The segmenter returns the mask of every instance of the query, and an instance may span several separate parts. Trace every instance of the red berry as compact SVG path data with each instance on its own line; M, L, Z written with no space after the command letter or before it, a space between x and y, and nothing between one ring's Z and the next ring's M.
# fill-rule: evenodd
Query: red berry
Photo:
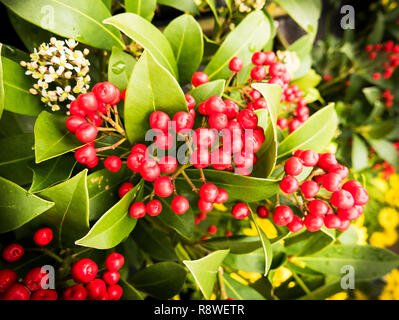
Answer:
M65 300L86 300L88 294L88 290L82 285L79 284L75 285L74 285L68 288L64 291L63 298Z
M191 155L191 163L198 169L205 168L209 166L211 160L211 156L207 148L199 148L195 150L194 150L192 154Z
M160 149L163 150L168 150L173 147L174 141L174 137L172 133L168 132L164 133L165 132L162 132L158 133L155 139L156 146Z
M120 273L117 271L105 271L102 277L106 284L109 285L117 284L120 279Z
M292 221L294 216L293 212L290 207L283 205L279 206L277 206L274 213L273 214L273 220L276 225L281 226L285 226Z
M287 229L288 227L289 231L294 233L298 232L303 229L304 224L303 220L299 217L297 216L293 216L293 218L291 222L287 224Z
M288 122L288 124L289 132L291 133L298 129L302 124L302 122L297 119L293 119Z
M369 199L368 193L366 189L362 187L358 187L360 188L356 188L349 191L352 195L355 202L355 205L364 205L368 203Z
M243 137L243 145L244 143L243 149L247 152L256 153L261 147L265 139L264 130L260 127L258 127L254 130L246 130Z
M346 179L349 174L349 169L346 167L340 164L338 164L335 166L330 168L329 173L335 173L341 176L342 179Z
M4 293L5 292L16 282L18 277L16 273L12 270L8 269L2 269L4 270L0 270L0 294Z
M205 200L201 198L198 201L198 207L201 212L202 213L206 213L204 214L211 212L213 208L213 203Z
M199 192L199 197L204 200L210 202L214 202L214 201L218 195L218 189L214 184L210 183L206 183L202 185Z
M198 109L199 113L203 115L207 115L206 105L206 101L204 101L200 103L198 107Z
M90 121L94 126L99 127L101 126L103 121L102 122L102 118L95 112L89 112L91 113L87 113L89 114L87 115Z
M209 126L213 129L220 131L228 126L228 119L226 114L222 113L211 113L208 119Z
M288 126L288 120L285 118L279 118L277 121L277 125L279 126L281 130L285 130Z
M318 184L316 182L309 180L311 181L304 181L301 186L301 191L306 199L310 199L314 198L317 193L318 193L320 189Z
M255 52L252 56L252 63L258 66L262 66L265 62L267 58L267 55L263 52Z
M244 219L249 216L250 212L248 206L244 203L238 203L234 205L232 209L232 214L234 218L239 219Z
M158 178L157 178L154 183L154 191L157 196L164 198L169 197L173 192L174 191L174 187L172 183L171 178L168 176L162 176Z
M77 100L75 100L71 102L69 110L71 115L74 115L79 116L84 118L86 116L87 112L79 107Z
M226 106L222 98L218 96L211 96L211 97L207 99L205 107L206 108L206 112L209 116L210 115L214 113L225 113L226 107Z
M76 160L80 163L85 164L91 163L96 160L96 152L95 148L91 145L86 145L80 148L75 151L75 156Z
M142 153L141 153L135 152L137 153L132 153L132 154L128 156L127 163L128 168L135 172L140 172L140 170L144 161L145 161L145 155Z
M324 170L328 171L331 168L337 165L338 163L334 154L330 153L323 153L325 154L320 154L319 157L318 166Z
M93 168L97 166L99 161L99 159L96 155L96 157L92 159L92 161L86 163L86 164L89 168Z
M304 220L304 224L308 231L313 232L318 231L322 228L324 221L323 217L322 216L318 216L311 214L307 214Z
M171 206L172 210L177 214L184 214L189 208L189 203L187 199L183 196L176 196L172 201Z
M303 150L305 151L301 151L299 155L299 158L304 166L308 167L312 167L316 166L319 160L319 155L315 152L311 150Z
M131 153L139 153L145 155L146 155L147 149L148 149L146 145L142 144L137 144L133 146L131 150Z
M284 193L289 194L293 193L297 191L299 187L299 183L297 179L295 177L289 176L285 176L280 183L280 188Z
M196 104L196 102L193 96L189 94L185 94L185 98L187 103L187 106L189 110L193 110L195 108Z
M85 143L89 143L95 140L97 136L98 132L97 128L93 125L89 123L84 123L77 128L75 133L77 138L82 142Z
M42 269L41 267L37 267L32 269L26 274L26 275L24 279L24 283L29 290L30 288L30 291L34 291L38 290L42 287L42 283L41 285L42 280L47 274L47 273L44 269L42 273Z
M229 120L230 119L236 118L239 112L239 107L233 100L227 99L228 100L224 100L225 106L225 113Z
M147 181L155 181L160 175L160 169L156 161L151 159L148 159L143 162L140 169L140 173L143 179Z
M245 109L240 111L237 117L239 124L245 129L253 129L257 128L258 124L258 118L255 112L249 109Z
M254 108L255 110L262 109L267 109L267 103L265 99L261 98L259 99L254 102Z
M120 99L121 98L124 102L126 98L126 93L127 89L126 87L121 93Z
M225 232L225 236L228 237L230 237L234 234L229 230Z
M206 73L202 72L195 72L192 77L192 85L196 87L206 83L209 81L208 75Z
M40 289L38 290L32 294L30 300L56 300L58 299L58 295L56 291L57 290L47 289Z
M285 64L281 62L278 61L270 65L269 72L272 77L278 77L287 71Z
M173 121L173 127L177 133L184 132L192 129L194 124L194 119L192 115L186 112L180 111L175 114L172 121Z
M255 67L251 69L251 78L256 81L260 81L266 78L267 74L266 69L262 66L255 66Z
M329 207L327 203L321 200L317 199L315 200L311 200L307 205L309 210L312 215L319 216L319 215L322 216L326 215L329 211Z
M132 218L136 219L144 217L146 213L146 208L143 202L134 202L130 207L129 212Z
M265 58L264 64L267 65L273 65L271 64L275 63L276 57L275 53L272 51L267 51L269 52L264 52Z
M295 176L299 175L302 171L303 170L303 166L299 158L295 157L290 157L286 162L284 168L287 175Z
M160 130L164 132L167 132L169 127L170 118L165 112L161 111L155 111L151 113L149 121L150 125L151 128L155 130Z
M86 113L91 112L97 111L99 104L95 95L93 92L89 92L89 93L80 94L77 99L77 103L80 109L83 109Z
M321 183L322 181L322 186L328 191L333 192L339 190L341 186L342 182L342 178L339 174L333 173L329 173L325 175L322 178Z
M269 210L264 206L258 206L257 211L258 216L261 218L265 219L267 218L269 214Z
M176 158L172 156L163 156L159 161L159 166L161 170L161 172L169 174L169 173L173 173L176 169L178 164Z
M116 172L120 170L122 163L121 159L119 157L115 156L110 156L104 161L104 165L109 171L114 172Z
M19 244L14 243L9 245L4 248L2 254L2 258L7 262L14 262L18 260L23 256L24 252L24 248Z
M233 157L234 162L237 167L240 168L250 168L254 163L254 156L252 153L248 153L240 152L241 153L236 153Z
M212 226L209 226L208 230L207 230L209 234L213 234L212 235L216 233L217 231L217 227L214 225L210 225Z
M162 205L160 201L155 199L150 201L149 201L146 206L146 212L151 216L155 216L159 215L162 211Z
M334 214L327 214L324 218L324 224L327 228L331 229L335 229L339 228L341 224L341 220L340 217Z
M110 254L109 255L106 259L105 264L106 268L110 271L117 271L123 267L125 260L123 255L119 253L115 252L114 252Z
M355 220L359 218L361 216L362 212L355 206L354 207L347 209L338 209L337 212L338 216L343 220Z
M243 66L243 62L240 58L236 57L235 57L230 60L229 65L230 70L234 72L238 72L242 70Z
M122 198L132 189L134 188L133 184L132 184L129 182L125 182L119 187L118 192L119 197Z
M74 263L71 268L71 276L77 284L78 283L87 283L93 280L96 276L98 271L98 267L96 263L88 258L84 258Z
M341 218L341 224L339 228L337 229L341 231L346 231L350 226L350 221L348 220L342 220Z
M207 148L211 147L214 143L217 137L217 133L213 130L208 128L203 128L202 126L201 128L197 128L194 132L193 137L193 142L196 146L201 147Z
M66 121L66 126L68 130L72 133L75 133L78 127L83 124L87 122L85 118L81 116L77 115L71 115Z
M29 300L31 294L28 288L27 288L22 284L17 283L17 284L12 285L7 291L2 298L4 300Z
M93 87L92 91L95 95L98 101L100 101L106 104L115 105L120 101L121 95L121 94L118 88L113 84L109 82L100 82L102 83L98 83Z
M53 233L52 229L48 228L41 228L34 233L33 239L36 244L42 246L44 246L50 243L53 238Z
M350 192L351 192L360 187L362 187L361 183L359 181L355 180L348 180L343 184L342 189L346 190Z
M214 150L211 155L211 163L213 167L217 170L224 170L228 168L231 164L231 153L227 151L226 152L223 148L219 148L219 149Z
M101 279L94 279L86 285L86 287L88 291L88 296L90 300L97 300L101 299L106 292L107 290L105 282Z
M218 190L218 194L215 200L214 201L215 203L219 203L218 204L227 202L229 197L228 193L225 189L219 188Z
M108 287L108 292L109 300L118 300L122 297L123 291L122 287L116 284L115 284Z
M350 192L349 192L345 190L340 190L332 193L330 200L331 204L336 207L340 209L348 209L354 206L355 203L353 197Z

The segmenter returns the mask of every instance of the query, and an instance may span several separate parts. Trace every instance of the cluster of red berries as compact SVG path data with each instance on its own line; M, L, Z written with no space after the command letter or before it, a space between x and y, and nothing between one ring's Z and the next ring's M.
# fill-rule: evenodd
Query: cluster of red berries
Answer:
M221 188L217 188L214 184L210 183L204 183L199 190L199 194L198 207L201 213L195 217L195 224L199 224L198 223L206 218L208 213L212 211L215 203L220 204L224 203L228 201L229 196L226 190ZM210 226L208 230L208 234L214 234L218 231L216 226Z
M377 59L381 60L381 66L382 70L378 70L371 75L374 80L379 80L383 77L384 79L388 79L391 77L395 70L399 65L399 45L390 40L383 43L378 43L374 45L370 44L365 46L365 50L368 55L368 58L372 60Z
M305 226L308 230L313 232L320 230L323 224L328 228L334 228L343 231L349 228L350 221L359 218L364 211L364 206L369 200L367 191L357 180L349 180L343 183L348 176L349 172L348 168L338 163L334 154L328 153L318 154L311 150L297 150L294 155L285 162L284 169L286 174L280 183L280 190L287 195L295 194L296 204L301 210L303 217L296 216L288 205L278 205L273 214L273 220L276 225L281 226L287 226L291 232L298 232ZM308 179L304 181L300 184L296 177L302 173L304 167L312 167L313 170ZM324 192L320 192L322 187Z
M381 163L377 163L372 167L376 170L381 170L382 177L384 180L388 180L390 176L396 172L396 168L388 162L386 161L385 161ZM399 146L396 148L399 149ZM399 155L399 150L398 153ZM395 144L394 145L395 147Z
M382 97L385 101L385 106L389 108L393 106L394 98L394 96L391 91L391 90L386 89L388 90L384 90L383 94L382 92Z
M76 284L66 289L63 294L63 300L84 300L88 299L93 300L118 300L122 297L123 291L122 287L117 284L120 279L120 275L118 271L124 264L124 256L115 252L112 253L106 258L105 263L106 271L102 273L102 278L96 278L99 269L97 264L93 260L86 258L80 260L71 265L71 276Z
M66 125L67 129L86 145L76 150L75 155L76 160L81 163L86 165L91 168L97 166L99 159L95 148L94 141L97 137L99 131L103 130L101 127L104 120L109 121L121 131L123 131L118 124L111 119L111 111L117 113L116 106L123 97L118 88L110 82L103 82L95 84L91 92L80 94L77 99L72 102L69 111L71 115L67 118ZM121 158L114 156L109 156L104 163L105 167L111 171L115 172L119 170L121 166Z

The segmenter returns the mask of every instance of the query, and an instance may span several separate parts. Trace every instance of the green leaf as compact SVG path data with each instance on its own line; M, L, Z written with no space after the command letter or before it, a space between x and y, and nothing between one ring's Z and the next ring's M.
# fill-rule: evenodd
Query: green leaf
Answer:
M212 81L194 88L194 89L189 92L194 98L196 101L198 107L199 103L206 100L212 96L222 96L225 86L225 80L215 80L213 81Z
M321 13L321 0L272 0L275 2L286 10L291 17L307 32L317 32L318 21Z
M224 261L224 264L236 270L241 270L246 272L263 273L265 272L265 256L263 248L260 248L252 252L244 254L229 254Z
M227 294L229 298L232 298L236 300L265 300L265 298L258 292L254 289L246 285L244 285L235 280L228 275L229 274L224 273L223 278L224 276L224 282Z
M277 193L279 189L279 181L275 180L243 176L229 172L212 170L210 169L204 169L204 173L208 181L214 183L220 188L225 189L229 194L229 201L245 201L252 202L261 201L271 197ZM200 178L199 170L191 169L185 171L192 180L194 184L198 186L202 185ZM177 178L181 181L182 178Z
M307 74L310 69L312 62L311 54L316 33L311 33L303 36L294 42L287 50L291 52L295 52L300 61L300 65L298 69L294 71L293 78L294 80L299 78Z
M250 236L234 236L230 237L222 237L212 238L203 242L202 245L207 248L209 248L213 250L228 249L230 250L230 254L242 254L249 253L254 251L262 246L262 244L258 237Z
M309 88L304 91L304 98L307 103L312 103L319 100L323 102L322 98L318 89L314 88Z
M399 162L397 150L395 148L392 144L392 143L386 140L382 139L377 140L371 139L370 138L369 142L375 149L378 155L383 159L388 162L392 165L396 167L397 170L399 170Z
M142 47L151 52L152 56L178 80L178 74L176 61L171 47L168 41L161 31L145 19L136 14L130 13L123 13L114 16L103 21L105 24L109 24L117 28L124 33L130 38L139 43Z
M157 1L155 0L125 0L125 6L126 12L134 13L135 14L139 15L147 20L151 21L154 15L156 9Z
M226 79L230 76L231 72L228 66L231 59L236 56L242 59L245 65L249 63L253 52L261 50L265 46L269 39L271 34L270 29L270 24L269 20L262 11L254 11L247 16L227 37L205 69L204 72L208 74L210 80L215 79Z
M181 11L190 13L194 15L200 14L197 6L194 0L157 0L158 4L163 5L169 6Z
M301 91L306 91L307 89L316 87L321 81L321 79L322 79L320 75L316 73L314 69L310 69L305 75L291 82L291 84L297 84Z
M306 257L297 257L298 260L305 263L310 268L321 273L338 278L342 278L341 268L348 265L354 268L354 272L356 281L378 279L399 266L399 256L388 250L367 245L362 246L356 245L336 245L330 247L315 255Z
M257 110L256 112L259 118L260 113L268 113L268 119L267 124L264 128L266 138L260 149L257 153L258 160L254 167L252 174L257 177L269 177L273 171L277 158L277 115L280 109L281 87L273 84L259 84L261 83L252 85L252 87L261 93L267 102L268 109Z
M8 232L17 229L49 209L54 206L54 202L49 202L29 193L18 185L1 177L0 178L0 233Z
M59 244L71 245L77 239L84 235L89 230L89 203L87 185L86 181L87 175L87 170L84 170L69 180L40 192L39 196L49 200L55 202L55 206L39 217L35 221L53 226L55 237L58 240Z
M351 151L352 166L355 171L360 171L366 168L368 164L368 148L366 144L358 135L354 134L353 136L352 153Z
M185 269L177 263L171 262L160 262L152 265L134 274L130 281L136 289L144 292L159 299L170 299L181 291L183 285L186 279L187 273Z
M131 190L117 203L102 216L94 225L86 235L74 243L77 245L99 249L107 249L115 247L129 235L136 225L138 219L134 219L130 216L128 211L130 206L135 199L141 199L143 188L143 179Z
M36 164L59 156L79 148L82 144L76 137L68 131L65 124L67 117L53 114L45 111L41 112L36 121L34 130L35 140L35 152Z
M172 75L160 65L156 61L147 50L137 63L130 78L127 90L124 114L126 132L129 140L132 144L140 140L144 140L146 132L150 129L149 124L149 116L153 111L160 110L165 112L172 116L179 111L188 111L184 94L179 85Z
M164 34L170 43L176 59L179 73L180 84L185 84L190 83L192 75L196 72L201 62L203 55L204 47L202 29L196 20L190 15L185 14L171 21L164 31Z
M0 43L0 120L1 118L3 113L4 107L5 98L4 81L3 66L2 57L3 45L4 44Z
M67 38L71 38L94 47L109 50L114 46L124 48L124 44L119 33L111 28L102 24L103 20L111 16L109 11L102 1L94 0L89 0L76 2L72 0L0 0L6 7L22 18L46 30Z
M25 133L0 139L0 147L2 151L0 153L0 175L4 178L8 179L18 184L22 185L30 183L32 179L32 172L28 165L34 158L34 153L33 149L34 145L34 136L30 133Z
M280 158L290 154L295 150L300 149L311 149L317 152L321 152L334 136L336 132L338 121L336 113L334 108L334 104L330 104L323 108L311 116L302 126L287 137L278 145L278 158Z
M122 299L127 300L142 300L144 299L140 293L128 282L121 278L119 283L121 286L123 290L123 292Z
M152 257L157 260L179 260L175 252L170 240L167 235L163 232L159 230L152 228L142 220L135 229L133 234L133 238L140 248L142 250L149 254Z
M366 43L375 44L381 42L383 39L385 28L385 18L383 13L379 11L377 13L377 18L373 29L371 33L368 35Z
M221 24L220 21L217 10L217 5L215 1L216 0L205 0L206 4L207 3L211 10L214 16L215 20L218 26L219 25Z
M1 102L0 110L4 109L16 113L34 116L38 115L42 109L40 98L29 93L29 90L32 86L32 81L29 77L25 75L25 69L17 63L3 56L1 58L1 67L2 79L0 91L2 92L0 104Z
M119 201L118 189L122 183L126 181L129 175L129 169L124 166L116 173L110 171L107 169L102 169L94 172L90 174L87 178L90 206L90 220L96 220L112 207L113 205Z
M196 282L204 296L206 300L210 299L216 279L218 270L224 260L228 254L230 250L218 250L202 258L197 260L187 261L182 261L187 267L192 274Z
M131 55L116 47L113 47L111 55L108 66L108 80L115 85L122 91L127 87L128 82L136 61Z

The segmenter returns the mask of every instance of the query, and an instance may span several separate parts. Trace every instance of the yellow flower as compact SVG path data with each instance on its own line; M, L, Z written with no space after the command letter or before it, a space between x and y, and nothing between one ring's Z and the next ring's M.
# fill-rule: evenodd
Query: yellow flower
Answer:
M359 290L355 290L354 292L355 300L368 300L367 296L361 291Z
M292 274L290 270L284 267L279 267L275 272L272 278L272 283L273 287L278 287L284 282L291 277Z
M385 236L383 232L374 232L371 236L369 240L370 244L374 246L382 248L386 246L386 241Z
M378 215L378 221L380 225L384 228L389 229L394 229L398 226L399 222L399 212L394 209L395 208L386 207L382 209L381 209Z
M395 269L385 277L385 280L386 284L381 293L379 297L380 300L399 300L399 270Z
M325 299L327 300L345 300L349 297L348 296L347 292L339 292L333 295L328 298Z
M356 244L361 245L365 245L367 244L367 240L368 236L367 229L366 227L359 227L355 225L352 225L352 226L356 232L357 236L357 239Z
M248 280L249 280L250 283L254 283L255 282L263 276L260 273L248 272L240 270L239 269L238 273L240 276Z
M273 224L269 219L264 219L256 217L255 218L259 226L269 239L272 239L278 236L277 230ZM243 234L249 236L258 236L258 233L255 225L252 221L250 222L251 228L247 228L243 229Z
M386 246L391 246L396 243L396 242L398 239L398 234L396 230L394 229L386 229L383 233L385 237L385 240Z
M389 182L393 190L394 189L399 189L399 175L397 174L392 174L389 179Z
M385 201L389 204L394 206L399 207L399 192L398 188L392 188L386 192Z
M373 185L379 190L384 193L389 189L388 183L383 179L381 178L375 178L374 180L373 178L372 185Z

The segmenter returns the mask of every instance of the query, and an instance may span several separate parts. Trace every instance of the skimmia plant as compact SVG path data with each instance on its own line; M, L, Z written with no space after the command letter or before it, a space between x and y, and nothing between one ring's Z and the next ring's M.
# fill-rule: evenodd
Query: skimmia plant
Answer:
M149 1L144 8L137 4L142 1L87 1L90 5L79 2L43 0L41 6L53 9L45 22L35 0L0 0L8 9L11 22L31 55L5 44L1 48L1 144L4 148L0 158L0 226L2 259L0 263L0 298L8 300L70 300L169 299L179 295L180 299L324 299L341 290L342 269L349 266L355 271L354 284L378 279L399 265L399 256L385 249L357 244L352 225L362 218L369 199L365 180L335 156L332 142L338 135L338 119L334 103L326 103L316 88L322 77L311 68L311 51L317 28L321 4L317 1L307 1L307 10L298 10L298 1L228 1L220 8L212 1ZM306 33L289 47L277 29L271 13L277 6L290 15ZM151 23L157 5L169 5L186 13L171 21L162 31ZM215 26L211 37L206 36L196 17L208 11L214 14ZM50 275L41 272L44 265L54 266L54 287L49 287Z

